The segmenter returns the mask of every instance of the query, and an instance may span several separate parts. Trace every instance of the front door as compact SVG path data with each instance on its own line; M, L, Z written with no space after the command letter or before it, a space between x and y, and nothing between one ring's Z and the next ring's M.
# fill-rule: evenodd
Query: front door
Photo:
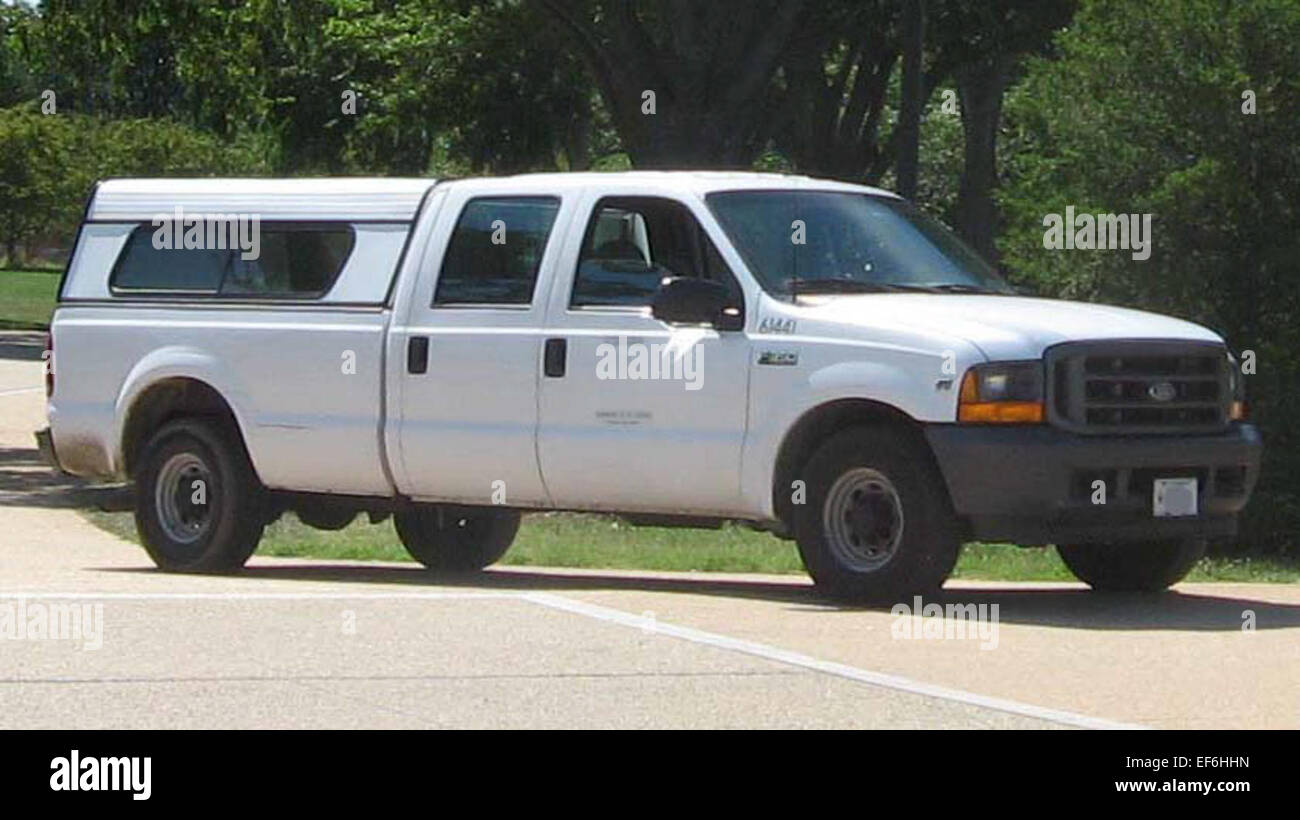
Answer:
M749 342L744 332L669 325L650 316L650 301L663 278L692 275L729 284L743 317L745 296L714 244L686 203L661 197L589 197L590 204L578 211L589 215L580 245L574 241L560 261L547 319L547 368L540 384L538 443L541 470L554 504L564 507L671 513L723 514L740 510L740 459L746 424Z

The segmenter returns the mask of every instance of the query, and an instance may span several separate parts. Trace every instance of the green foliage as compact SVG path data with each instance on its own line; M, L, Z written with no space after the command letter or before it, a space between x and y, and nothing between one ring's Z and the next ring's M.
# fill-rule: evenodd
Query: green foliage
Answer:
M33 98L36 94L30 63L25 54L26 34L37 21L35 12L26 6L0 4L0 108L16 104L21 101Z
M83 202L92 180L89 162L84 160L69 167L65 164L79 153L77 144L81 133L73 118L41 115L34 105L0 111L0 239L5 245L8 264L12 267L20 261L17 252L19 244L25 244L40 232L57 225L70 235L79 216L79 202Z
M73 237L86 197L95 180L115 176L168 176L261 175L269 172L261 147L251 140L229 143L174 122L158 119L102 120L78 114L42 114L36 102L0 110L0 241L11 251L37 237ZM18 261L10 254L9 265Z
M259 140L277 173L427 173L433 166L507 172L539 168L586 167L592 156L615 150L613 134L582 64L531 4L516 0L317 0L229 2L218 0L138 0L125 6L116 0L48 0L37 17L29 14L8 27L24 36L0 37L0 96L19 80L5 81L11 52L22 66L23 88L9 93L11 99L30 99L38 87L55 90L61 111L115 118L166 118L229 139L237 137ZM344 110L345 94L356 96L355 110Z
M499 173L566 167L586 168L593 149L609 143L609 128L597 134L596 96L581 64L532 5L506 0L464 3L430 2L387 4L355 0L342 4L324 28L324 49L348 56L341 80L360 96L355 124L344 151L348 167L398 173L425 173L433 161Z
M928 210L952 225L957 223L957 209L959 185L964 159L962 125L960 115L944 110L944 91L952 90L941 86L928 103L922 123L920 142L920 169L916 199ZM893 185L892 173L881 182L887 187Z
M1248 541L1283 545L1300 525L1300 441L1291 422L1300 411L1300 397L1294 387L1300 376L1300 296L1296 280L1300 261L1300 116L1300 87L1295 70L1300 63L1300 4L1290 0L1226 3L1219 0L1157 0L1134 15L1132 3L1098 0L1085 4L1073 27L1059 37L1059 60L1037 60L1007 100L1009 141L1003 143L1007 181L1001 199L1008 225L1000 245L1013 276L1054 294L1154 309L1202 322L1223 333L1234 350L1252 349L1258 355L1258 374L1246 377L1256 418L1265 432L1268 456L1258 498L1248 510ZM1135 261L1124 251L1055 251L1043 249L1044 214L1063 213L1068 204L1081 213L1153 213L1153 250L1149 261ZM1254 91L1258 113L1243 113L1243 92Z

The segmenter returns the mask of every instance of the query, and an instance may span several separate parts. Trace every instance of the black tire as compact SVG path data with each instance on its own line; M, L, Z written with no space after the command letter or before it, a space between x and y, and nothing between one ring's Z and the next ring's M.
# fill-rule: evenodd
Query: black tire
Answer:
M252 468L237 430L227 420L195 417L170 422L162 427L145 446L136 475L136 497L135 522L145 550L159 568L170 571L191 572L229 571L241 567L258 546L264 527L263 490ZM198 479L203 481L202 496L198 495Z
M1206 540L1189 538L1160 541L1066 545L1058 545L1057 550L1066 565L1078 579L1090 585L1094 590L1112 592L1159 591L1171 586L1184 578L1205 553Z
M507 552L520 526L521 515L516 511L485 508L479 509L444 507L437 505L419 505L394 514L394 524L400 539L411 556L429 569L444 571L463 572L480 570L496 562Z
M942 480L925 445L909 430L885 427L854 428L832 436L815 451L798 477L806 481L806 503L794 505L794 532L802 560L817 586L834 597L861 601L896 602L904 596L937 590L951 573L961 549L960 529Z

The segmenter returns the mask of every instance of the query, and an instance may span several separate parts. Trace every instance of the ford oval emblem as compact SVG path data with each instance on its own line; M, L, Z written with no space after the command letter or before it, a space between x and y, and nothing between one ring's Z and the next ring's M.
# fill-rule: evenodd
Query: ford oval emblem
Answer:
M1154 401L1161 402L1168 402L1173 400L1177 396L1177 391L1175 387L1172 383L1166 381L1153 384L1147 390L1148 394Z

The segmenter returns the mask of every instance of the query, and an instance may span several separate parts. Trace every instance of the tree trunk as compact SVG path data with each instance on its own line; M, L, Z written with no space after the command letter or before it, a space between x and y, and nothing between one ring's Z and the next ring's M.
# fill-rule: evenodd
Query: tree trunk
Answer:
M563 146L564 156L568 171L587 171L590 166L592 120L592 112L590 106L584 102L575 107L569 124L564 133Z
M956 73L964 136L964 163L956 209L956 227L960 235L991 263L996 263L998 256L994 240L998 217L992 194L997 184L996 144L1003 98L1013 60L1009 55L997 55L962 68Z
M913 0L905 4L902 24L903 47L902 96L898 127L899 131L896 173L899 194L909 199L915 198L917 189L920 117L924 102L922 61L924 45L925 11L925 0Z
M619 137L634 166L641 168L747 168L761 149L763 128L768 114L764 107L765 93L805 15L805 1L702 4L687 0L663 0L659 20L631 0L611 0L600 5L600 15L592 14L595 7L580 0L540 0L568 31L592 72ZM646 95L653 91L653 111Z

